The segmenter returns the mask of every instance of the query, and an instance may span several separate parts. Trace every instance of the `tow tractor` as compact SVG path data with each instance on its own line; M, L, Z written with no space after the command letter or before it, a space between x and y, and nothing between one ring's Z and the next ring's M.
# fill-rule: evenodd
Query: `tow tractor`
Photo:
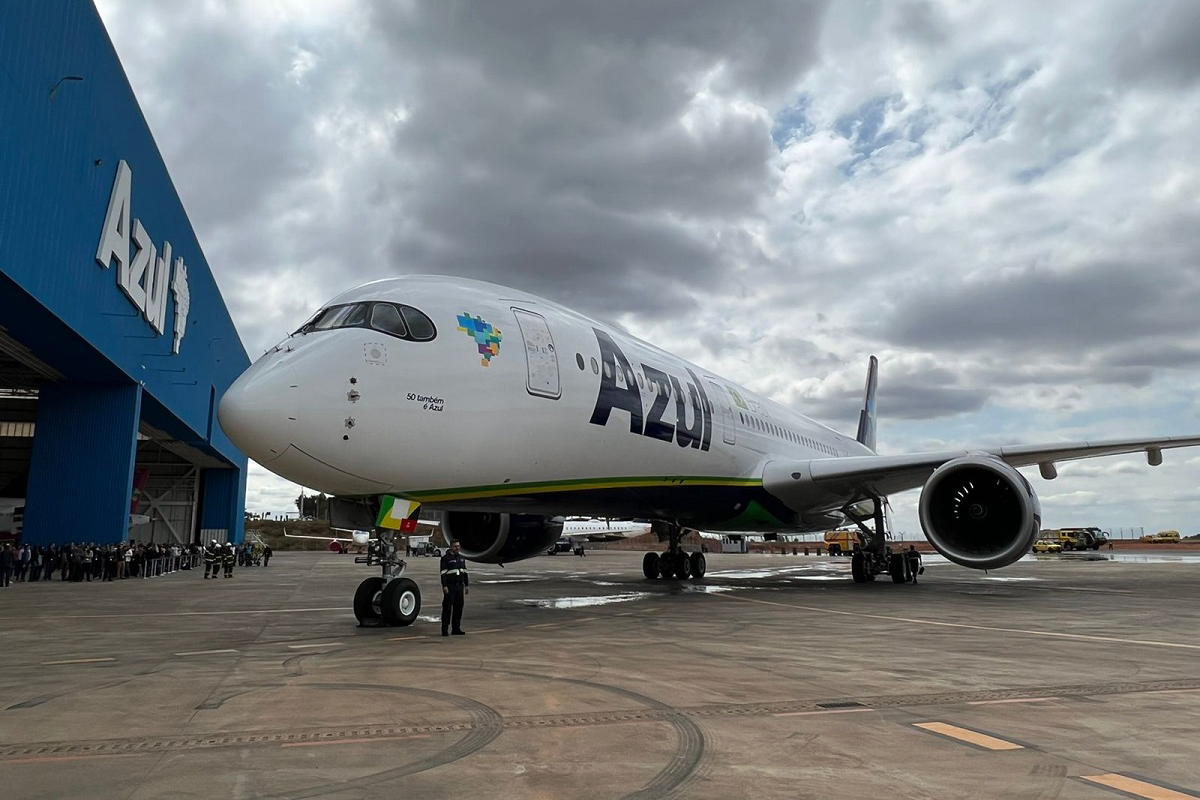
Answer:
M403 576L407 566L406 561L400 557L397 548L397 532L380 528L378 532L378 538L370 542L365 556L357 556L354 562L381 567L381 576L367 578L361 582L354 595L353 609L360 626L381 625L400 627L411 625L418 617L421 605L421 593L416 582Z

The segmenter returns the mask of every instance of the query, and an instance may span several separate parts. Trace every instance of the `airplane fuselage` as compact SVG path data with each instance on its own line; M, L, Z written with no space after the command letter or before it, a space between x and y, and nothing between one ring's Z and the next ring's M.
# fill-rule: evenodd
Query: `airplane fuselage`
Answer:
M672 519L694 527L765 531L825 529L841 519L836 510L849 500L813 488L812 496L788 506L762 488L763 467L771 460L804 461L872 453L865 446L722 377L614 328L541 298L490 284L445 277L415 276L372 282L338 296L306 327L267 353L230 389L221 408L221 423L251 457L287 479L340 497L391 494L445 509ZM411 324L390 324L409 315L402 305L418 310L436 329L435 335L415 314Z

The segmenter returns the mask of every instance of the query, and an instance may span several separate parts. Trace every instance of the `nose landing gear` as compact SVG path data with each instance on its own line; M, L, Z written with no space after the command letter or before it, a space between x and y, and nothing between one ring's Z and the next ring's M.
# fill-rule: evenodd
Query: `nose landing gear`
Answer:
M370 577L361 582L355 593L353 604L354 613L361 626L380 625L399 627L411 625L418 617L421 606L421 595L418 585L412 580L403 576L407 563L398 556L395 532L381 531L378 540L368 545L367 555L355 559L356 563L381 566L382 576Z

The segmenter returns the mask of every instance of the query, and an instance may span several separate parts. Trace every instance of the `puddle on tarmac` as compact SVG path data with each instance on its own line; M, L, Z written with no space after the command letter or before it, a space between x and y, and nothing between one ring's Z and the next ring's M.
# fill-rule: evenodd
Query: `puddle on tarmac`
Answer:
M1041 578L1031 577L1018 577L985 575L980 577L980 580L1002 582L1030 582L1043 580Z
M628 602L645 599L655 595L644 592L632 592L613 595L526 599L517 602L522 605L538 608L554 608L558 609L596 606Z
M791 576L787 579L795 581L824 581L845 582L845 575L814 575L812 576Z

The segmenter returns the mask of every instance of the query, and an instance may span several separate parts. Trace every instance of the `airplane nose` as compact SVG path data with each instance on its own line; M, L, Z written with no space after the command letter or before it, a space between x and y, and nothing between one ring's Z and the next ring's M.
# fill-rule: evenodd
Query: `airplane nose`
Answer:
M231 385L222 398L218 408L218 418L222 428L233 443L247 455L260 463L267 463L282 454L294 441L298 426L299 384L297 373L290 365L275 359L269 363L254 365Z

